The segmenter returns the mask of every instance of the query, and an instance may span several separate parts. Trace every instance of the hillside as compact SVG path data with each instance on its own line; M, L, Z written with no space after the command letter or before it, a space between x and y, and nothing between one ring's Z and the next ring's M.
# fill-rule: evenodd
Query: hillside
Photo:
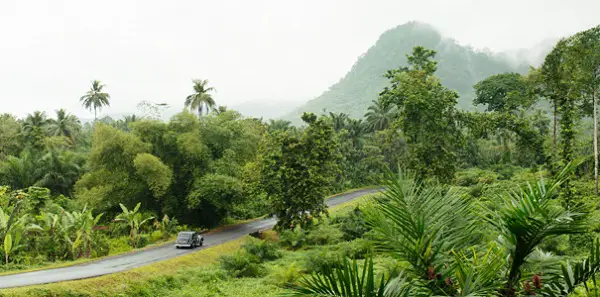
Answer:
M439 61L437 74L446 86L457 91L460 95L458 107L468 110L474 109L472 104L473 94L472 86L482 79L494 74L511 71L526 72L529 67L524 64L516 67L506 58L488 52L478 51L470 47L460 45L451 39L445 38L436 30L429 25L417 22L410 22L384 32L375 44L367 52L360 56L349 72L337 83L333 85L321 95L299 107L284 118L298 123L299 115L303 112L308 111L319 113L324 109L328 112L341 112L348 113L353 117L362 117L370 103L377 98L378 94L387 84L387 79L382 76L388 70L406 64L406 54L411 52L414 46L419 45L437 50L436 60Z

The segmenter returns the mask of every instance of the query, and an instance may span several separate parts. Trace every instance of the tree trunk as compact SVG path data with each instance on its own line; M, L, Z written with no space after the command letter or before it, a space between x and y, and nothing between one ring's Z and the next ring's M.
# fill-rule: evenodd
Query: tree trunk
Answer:
M557 102L555 100L553 106L554 104L553 125L553 146L554 154L556 154L557 146L557 124L558 126L557 117L558 110L557 106Z
M600 64L595 72L594 70L593 81L593 122L594 120L593 126L593 130L594 160L594 172L595 190L595 194L598 195L598 125L597 110L598 88L598 84L597 79L600 72Z

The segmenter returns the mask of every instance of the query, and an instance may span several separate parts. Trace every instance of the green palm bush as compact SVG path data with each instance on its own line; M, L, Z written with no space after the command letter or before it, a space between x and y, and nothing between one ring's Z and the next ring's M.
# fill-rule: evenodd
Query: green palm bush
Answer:
M539 249L540 243L557 236L582 233L588 230L588 214L576 208L564 209L557 197L561 187L575 168L575 164L569 164L549 182L542 180L501 194L497 197L487 197L493 204L479 205L459 191L439 185L420 183L411 173L403 173L389 178L381 195L367 210L367 221L372 230L378 253L386 254L408 265L401 277L373 279L375 272L370 258L366 259L362 268L345 260L342 265L329 266L326 262L321 270L290 287L293 296L542 296L566 296L580 287L588 288L587 281L595 281L595 275L600 269L600 241L594 243L589 257L577 262L558 264L555 257L547 254Z

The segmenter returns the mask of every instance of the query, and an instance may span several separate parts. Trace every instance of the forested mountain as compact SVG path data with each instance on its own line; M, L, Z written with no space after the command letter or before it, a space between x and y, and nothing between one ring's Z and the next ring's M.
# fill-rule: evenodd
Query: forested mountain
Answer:
M383 75L387 70L396 68L401 65L406 65L406 54L410 53L414 46L423 46L437 51L436 59L439 63L437 74L444 85L457 91L460 96L458 107L467 110L475 109L472 104L473 96L473 85L490 75L512 71L524 73L528 70L528 65L524 64L515 67L508 59L489 52L479 51L469 47L460 45L453 40L444 37L435 29L429 25L418 22L410 22L389 30L382 34L377 42L367 52L360 56L349 72L337 83L318 97L299 107L284 118L297 122L303 112L307 111L321 113L324 109L328 112L342 112L347 113L352 117L363 117L367 108L389 82Z

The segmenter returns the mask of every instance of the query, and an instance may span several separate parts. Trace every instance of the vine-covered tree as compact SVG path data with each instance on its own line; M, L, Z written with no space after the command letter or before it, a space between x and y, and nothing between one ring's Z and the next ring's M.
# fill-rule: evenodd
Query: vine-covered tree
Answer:
M336 157L336 146L333 130L324 117L319 118L311 113L306 113L301 117L308 126L301 135L295 135L288 132L277 134L267 147L262 160L262 171L263 183L269 198L273 212L278 218L276 229L288 229L297 226L305 226L308 222L310 217L319 217L327 212L324 200L325 195L329 192L337 172Z
M444 87L434 74L437 68L434 60L435 52L418 46L414 48L413 53L407 56L410 68L403 68L393 71L388 71L390 86L385 88L381 95L382 103L396 106L399 111L399 128L402 130L408 144L409 162L408 166L418 172L421 177L435 177L442 181L449 181L453 178L456 167L456 155L455 151L460 137L456 124L456 113L457 93Z

